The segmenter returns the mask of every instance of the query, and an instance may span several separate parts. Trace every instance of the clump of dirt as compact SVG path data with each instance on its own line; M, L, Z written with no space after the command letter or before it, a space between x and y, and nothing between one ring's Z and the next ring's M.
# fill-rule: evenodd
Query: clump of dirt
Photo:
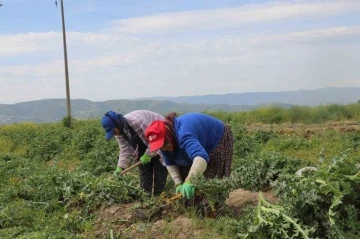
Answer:
M231 208L234 210L235 215L239 216L243 213L244 209L249 206L253 206L257 205L258 201L258 192L254 192L246 190L240 189L233 191L229 194L229 198L226 200L226 204ZM271 203L275 203L279 201L279 199L270 191L266 192L263 192L265 199L269 201Z
M310 139L311 135L314 135L316 133L310 130L306 130L306 132L304 134L304 138L308 140Z

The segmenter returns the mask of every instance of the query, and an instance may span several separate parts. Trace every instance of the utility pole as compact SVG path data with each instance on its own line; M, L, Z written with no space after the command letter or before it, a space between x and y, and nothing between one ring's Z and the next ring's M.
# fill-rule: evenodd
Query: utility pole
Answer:
M61 5L62 23L63 41L64 58L65 72L66 90L67 111L67 115L69 119L70 120L71 120L71 116L70 99L69 78L68 65L67 54L66 37L65 24L64 13L63 0L60 0ZM56 4L57 6L57 1Z

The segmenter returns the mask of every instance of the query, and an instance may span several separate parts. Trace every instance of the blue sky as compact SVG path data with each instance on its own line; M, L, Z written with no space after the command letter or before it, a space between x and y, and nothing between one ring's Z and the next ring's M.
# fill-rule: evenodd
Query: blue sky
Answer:
M333 86L360 86L360 69L358 65L360 58L360 0L341 0L234 1L187 1L162 1L64 0L68 50L71 98L101 101L115 99L161 96L195 95L309 89ZM55 8L55 0L0 0L3 5L0 9L0 103L8 104L25 101L52 98L65 98L64 67L61 28L60 0Z

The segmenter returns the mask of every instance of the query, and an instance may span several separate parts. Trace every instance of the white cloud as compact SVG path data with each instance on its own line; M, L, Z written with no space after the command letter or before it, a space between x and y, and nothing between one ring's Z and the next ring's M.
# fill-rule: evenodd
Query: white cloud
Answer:
M279 19L285 22L292 17L316 17L333 15L360 10L360 1L299 1L246 6L232 9L206 10L182 13L170 13L142 18L121 20L106 30L85 33L75 32L67 32L71 97L95 100L103 100L165 95L217 94L233 92L293 90L300 88L313 88L346 84L350 86L360 86L360 72L356 63L360 61L360 25L326 25L315 29L294 28L286 33L275 31L266 34L260 28L240 35L235 31L231 34L216 33L214 37L201 35L201 30L214 29L223 29L249 23ZM8 64L0 65L0 103L12 103L20 101L47 98L65 98L63 49L61 32L42 32L13 35L0 35L0 61ZM187 35L177 38L171 32L184 29L199 29L195 38ZM141 34L133 36L132 34L149 32L154 33L159 30L164 31L161 35L146 36ZM19 63L8 63L7 59L18 60ZM157 25L156 20L165 23Z
M319 39L345 36L358 35L360 34L360 25L355 25L357 26L343 27L339 27L324 29L306 31L302 31L290 33L274 35L271 35L265 38L268 40L290 41L298 41L307 40L311 41ZM256 38L257 41L262 41L265 39L261 38Z
M81 74L90 72L105 67L118 67L135 65L144 62L150 64L155 64L155 62L170 62L174 60L181 60L188 61L198 66L206 66L214 64L221 64L225 65L231 62L236 62L244 64L251 62L256 63L260 63L262 59L272 56L276 50L272 47L285 47L284 42L288 44L303 42L303 40L312 41L322 38L332 39L338 37L360 35L360 26L344 27L296 32L281 34L268 35L260 37L242 37L230 39L214 40L204 40L187 43L174 42L169 44L158 42L148 42L137 39L127 38L123 39L115 34L114 36L101 34L93 34L71 33L69 35L75 51L77 46L87 45L85 49L97 51L99 48L102 49L108 44L109 49L101 54L96 54L92 57L85 59L70 59L69 64L73 74ZM37 76L42 77L62 74L64 61L60 59L49 62L38 63L15 66L6 66L0 67L0 74L14 76ZM33 39L40 39L37 42L33 40L31 45L42 47L41 45L44 34L39 32L40 38L34 37L34 33L30 33ZM115 45L120 42L127 47L120 47ZM21 38L29 38L25 35L21 35ZM48 41L53 41L52 34L48 35L52 37ZM62 51L61 47L57 47L59 51Z
M0 58L19 55L27 53L33 53L58 50L63 50L63 40L61 32L43 32L37 33L32 32L13 35L0 35L0 54ZM120 34L103 33L99 32L92 33L70 32L66 33L68 47L72 47L74 48L94 46L103 50L111 50L115 47L118 49L127 49L131 45L138 44L139 39L135 37L131 37Z
M166 13L149 16L119 20L113 22L113 27L109 30L115 30L119 32L136 34L139 33L158 33L168 31L183 31L212 30L238 27L241 25L252 23L265 22L275 20L293 18L303 18L324 17L338 15L344 13L360 11L360 1L356 0L333 1L298 1L272 2L259 5L252 5L242 6L235 8L231 8L204 10Z
M31 33L12 35L0 35L0 51L0 58L3 57L23 54L26 53L36 52L49 50L57 48L57 44L61 43L61 34L54 32L48 32L44 33Z

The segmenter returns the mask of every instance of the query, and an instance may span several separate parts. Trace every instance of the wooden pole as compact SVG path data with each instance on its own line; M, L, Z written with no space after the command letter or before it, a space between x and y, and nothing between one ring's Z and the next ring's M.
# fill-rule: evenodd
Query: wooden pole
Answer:
M71 119L71 114L70 97L69 80L68 63L67 54L66 35L65 24L64 13L63 0L60 0L61 4L62 25L63 39L64 60L65 72L66 89L66 93L67 111L67 115L69 119L70 121Z

